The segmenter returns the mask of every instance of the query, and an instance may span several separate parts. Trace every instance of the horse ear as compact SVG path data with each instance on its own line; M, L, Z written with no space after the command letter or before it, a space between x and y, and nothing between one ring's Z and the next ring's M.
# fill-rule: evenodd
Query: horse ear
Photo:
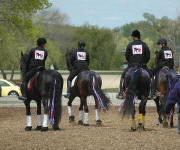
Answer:
M21 56L23 56L24 55L22 51L21 52Z

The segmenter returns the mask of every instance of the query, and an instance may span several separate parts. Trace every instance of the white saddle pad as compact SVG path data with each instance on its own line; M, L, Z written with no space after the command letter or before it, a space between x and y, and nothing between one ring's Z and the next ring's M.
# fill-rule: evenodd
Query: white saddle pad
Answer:
M73 87L75 83L77 76L75 76L72 81L71 83L71 87Z

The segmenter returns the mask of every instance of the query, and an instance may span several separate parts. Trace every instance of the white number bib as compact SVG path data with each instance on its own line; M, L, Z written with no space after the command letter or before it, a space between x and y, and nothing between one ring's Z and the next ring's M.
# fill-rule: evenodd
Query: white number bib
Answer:
M77 52L77 59L80 60L86 60L86 53L84 52Z
M42 60L44 60L44 53L46 52L39 50L35 50L35 59Z
M133 55L140 54L142 54L142 45L132 45Z
M164 55L165 59L169 59L172 58L172 51L168 50L166 50L165 52L164 50Z

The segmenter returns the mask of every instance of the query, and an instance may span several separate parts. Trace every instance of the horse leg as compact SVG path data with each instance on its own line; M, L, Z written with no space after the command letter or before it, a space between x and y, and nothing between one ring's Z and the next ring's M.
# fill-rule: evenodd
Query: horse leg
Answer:
M27 122L27 126L25 127L25 131L31 131L32 127L31 115L30 106L30 100L26 100L24 103L26 108L26 112Z
M72 109L72 102L74 98L74 95L73 97L71 93L70 95L68 103L68 107L67 105L68 109L69 119L69 122L74 122L74 117L75 119Z
M95 101L95 110L96 124L97 126L101 126L102 125L102 121L100 119L100 113L99 115L100 110L99 110L97 101ZM94 98L95 100L95 97Z
M87 104L87 100L86 99L87 97L86 96L81 98L84 104L84 112L85 110L84 117L84 126L89 126L88 121L88 112L89 112Z
M135 108L135 104L134 107L134 112L132 112L132 120L131 131L136 131L136 124L135 115L136 111Z
M155 98L157 99L154 99L156 106L159 117L158 116L158 121L157 125L162 125L162 121L161 112L161 105L159 103L159 97Z
M37 125L36 130L41 130L42 123L41 110L41 101L37 101Z
M168 127L167 116L165 111L165 107L167 96L166 94L162 99L162 107L161 111L162 109L163 119L163 127L167 128Z
M83 103L82 99L80 99L80 103L79 112L79 118L78 125L83 125Z
M139 105L139 110L138 123L138 129L142 129L145 130L144 126L145 124L145 113L146 113L145 109L147 101L147 99L146 98L142 98L142 99Z
M47 98L43 98L42 102L43 102L44 109L44 113L43 124L43 128L42 126L41 131L48 131L48 99Z

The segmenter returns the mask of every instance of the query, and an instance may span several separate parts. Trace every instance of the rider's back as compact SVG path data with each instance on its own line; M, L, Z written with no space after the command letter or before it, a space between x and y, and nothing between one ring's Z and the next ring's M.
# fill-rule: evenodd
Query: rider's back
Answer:
M126 50L126 54L125 55L127 60L129 64L147 64L147 62L148 62L150 58L150 54L148 46L143 41L139 40L134 40L133 42L129 43Z
M45 49L41 47L38 47L31 49L29 53L29 57L28 64L29 62L28 67L28 69L36 68L40 66L44 67L45 69L45 61L47 57L48 54L46 49Z

